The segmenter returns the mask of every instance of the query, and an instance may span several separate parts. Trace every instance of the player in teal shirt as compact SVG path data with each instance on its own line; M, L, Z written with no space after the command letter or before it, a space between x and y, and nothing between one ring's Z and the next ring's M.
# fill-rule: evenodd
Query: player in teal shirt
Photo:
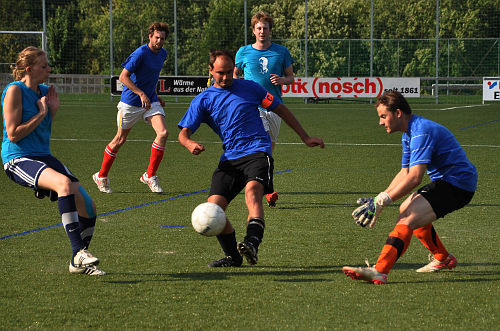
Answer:
M5 173L14 182L22 186L33 189L37 198L49 197L53 201L57 201L63 225L72 247L72 256L69 262L69 272L74 274L103 275L106 273L96 267L99 262L98 258L94 256L87 250L93 235L96 221L96 208L95 204L78 180L63 163L53 156L50 151L50 142L52 122L59 109L59 99L55 88L42 84L48 79L51 69L45 52L33 46L29 46L19 53L17 61L13 71L14 82L8 85L3 92L1 101L3 116L3 137L1 154ZM45 256L40 255L39 260L43 265Z
M256 39L255 43L241 47L236 54L235 63L234 77L237 78L243 74L245 80L250 80L255 81L273 95L273 97L283 103L282 96L282 85L288 85L294 83L294 77L292 65L294 61L287 48L281 45L271 42L270 36L273 26L273 19L267 12L258 12L252 18L251 23L252 31ZM281 118L272 112L267 112L260 107L260 114L266 131L270 135L273 151L278 138L281 122ZM265 196L270 206L275 206L278 194L274 192Z

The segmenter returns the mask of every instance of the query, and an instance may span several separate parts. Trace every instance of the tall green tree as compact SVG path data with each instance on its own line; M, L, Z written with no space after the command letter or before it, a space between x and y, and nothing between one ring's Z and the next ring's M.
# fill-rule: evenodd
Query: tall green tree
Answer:
M54 6L50 8L51 18L47 24L47 42L49 50L49 59L54 73L58 73L71 74L69 73L80 74L87 73L89 69L81 59L88 58L86 52L82 52L83 48L81 42L82 32L77 27L79 19L79 10L77 4L70 2L63 6Z

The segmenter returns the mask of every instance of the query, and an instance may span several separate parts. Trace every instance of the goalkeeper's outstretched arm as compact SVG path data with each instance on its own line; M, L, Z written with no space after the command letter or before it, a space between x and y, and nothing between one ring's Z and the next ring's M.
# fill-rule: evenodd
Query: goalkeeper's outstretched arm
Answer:
M427 165L425 164L418 164L408 168L402 168L400 172L396 175L389 186L384 192L388 193L393 201L395 201L405 196L411 192L416 187L421 184L423 177L426 173Z

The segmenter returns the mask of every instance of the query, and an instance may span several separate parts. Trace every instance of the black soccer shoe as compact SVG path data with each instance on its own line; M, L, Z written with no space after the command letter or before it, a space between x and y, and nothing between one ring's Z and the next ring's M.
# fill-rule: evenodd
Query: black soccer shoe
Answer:
M257 254L257 250L251 242L247 241L243 241L243 242L238 243L237 248L240 254L246 258L248 263L252 265L258 264L257 263L258 259Z
M241 257L239 261L235 261L232 256L227 256L218 260L215 260L208 264L208 267L240 267L242 264L242 259Z

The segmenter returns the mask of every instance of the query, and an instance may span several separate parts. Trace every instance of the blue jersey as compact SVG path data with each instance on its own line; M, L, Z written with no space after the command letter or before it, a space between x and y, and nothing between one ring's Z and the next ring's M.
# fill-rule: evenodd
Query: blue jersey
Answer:
M245 80L251 80L256 82L262 86L283 104L281 96L281 85L275 85L271 82L270 77L271 74L276 74L280 76L284 76L284 70L294 62L287 48L284 46L272 43L270 47L265 49L257 49L250 45L243 46L238 51L235 58L235 65L244 71L244 76Z
M402 168L408 168L418 164L426 164L428 174L433 181L438 180L443 180L457 187L467 191L474 192L477 187L477 172L475 167L468 159L465 152L451 132L445 127L435 122L413 114L408 125L408 130L402 134L402 146L403 150L402 163Z
M158 53L154 53L146 44L136 49L126 60L122 65L127 70L131 73L130 77L134 84L146 94L152 103L158 101L158 97L156 92L156 88L160 73L167 56L167 51L163 48L158 51ZM129 105L141 107L142 103L140 97L129 89L124 85L120 100Z
M2 161L4 164L17 157L30 156L44 156L51 155L50 150L50 142L52 118L49 112L40 124L30 133L25 137L16 143L11 142L8 137L4 118L3 121L3 137L1 153ZM22 81L17 81L8 85L3 91L1 100L3 112L4 99L8 88L12 85L16 85L21 89L22 99L22 115L21 124L26 122L40 112L36 102L48 93L49 87L40 83L39 87L41 94L37 93L28 87Z
M221 157L221 161L236 159L257 152L265 152L272 157L270 137L265 130L259 115L258 106L271 110L278 106L279 102L262 87L255 82L244 80L234 79L232 85L228 88L217 88L212 86L195 97L178 125L179 128L187 127L194 133L202 123L206 123L222 140L224 152Z

